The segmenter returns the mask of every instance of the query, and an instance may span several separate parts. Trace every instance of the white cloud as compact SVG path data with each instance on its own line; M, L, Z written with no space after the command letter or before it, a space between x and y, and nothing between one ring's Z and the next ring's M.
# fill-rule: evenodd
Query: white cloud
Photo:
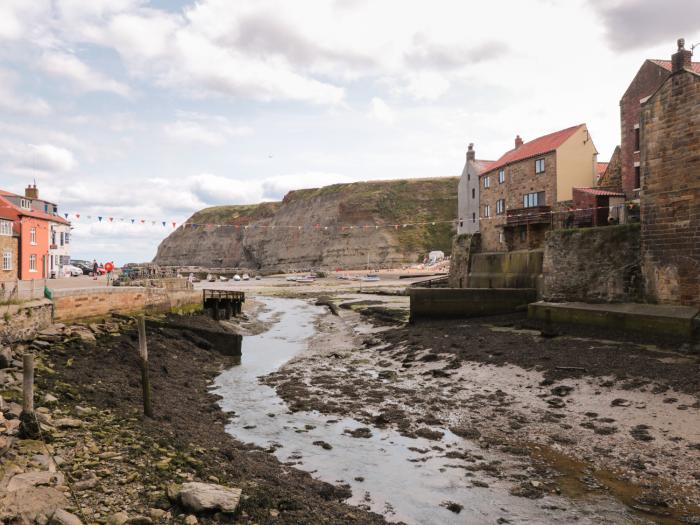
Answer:
M395 121L395 113L381 98L377 97L373 97L370 104L370 113L372 117L384 123L389 124L393 124Z
M70 150L50 144L37 144L39 145L29 144L27 148L24 158L23 166L51 173L52 172L64 173L73 170L77 163L73 154Z
M220 146L237 137L252 134L251 128L244 126L234 126L225 117L192 113L181 113L177 121L164 125L164 132L170 139L187 144L194 143L200 143L213 146Z
M17 86L19 80L18 75L14 72L6 69L0 68L0 110L18 114L24 114L32 116L45 116L51 114L51 107L47 101L41 98L19 93Z
M62 77L71 81L75 87L84 92L98 91L111 92L121 96L128 97L131 93L131 89L127 85L109 78L92 69L73 54L53 51L44 53L39 63L42 70L54 76Z

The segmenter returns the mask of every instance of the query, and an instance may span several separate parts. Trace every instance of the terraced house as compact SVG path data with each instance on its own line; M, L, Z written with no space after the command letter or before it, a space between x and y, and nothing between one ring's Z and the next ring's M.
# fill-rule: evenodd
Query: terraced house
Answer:
M518 135L515 140L515 147L490 164L479 177L480 195L480 226L482 251L504 251L541 248L543 244L545 233L555 225L559 225L570 207L574 188L586 188L594 185L597 175L597 151L585 124L581 124L525 142Z
M18 274L18 238L14 228L14 222L10 213L4 213L0 209L0 282L16 281Z

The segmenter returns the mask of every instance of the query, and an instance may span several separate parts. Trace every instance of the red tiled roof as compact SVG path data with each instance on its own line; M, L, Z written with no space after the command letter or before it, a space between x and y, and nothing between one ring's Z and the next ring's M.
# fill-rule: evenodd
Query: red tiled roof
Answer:
M624 197L626 197L624 193L607 190L600 189L596 188L572 188L576 191L580 191L589 194L599 196Z
M518 148L510 150L494 162L485 168L484 172L489 172L509 164L556 150L560 146L578 130L586 124L582 124L568 128L540 137L525 143Z
M0 207L9 208L18 215L36 218L42 220L44 220L66 224L70 224L70 222L60 216L32 210L26 210L14 204L5 198L5 196L13 196L16 195L0 189Z
M605 172L609 164L608 162L597 162L597 174L598 176L602 176Z
M672 71L672 63L670 60L648 59L652 62L656 64L669 71ZM700 62L691 62L691 68L694 73L700 74Z

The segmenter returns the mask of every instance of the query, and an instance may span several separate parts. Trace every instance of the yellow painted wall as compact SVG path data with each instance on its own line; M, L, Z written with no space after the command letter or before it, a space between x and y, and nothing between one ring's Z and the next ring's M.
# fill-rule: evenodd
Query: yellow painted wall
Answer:
M572 187L589 187L594 186L596 178L597 151L589 134L586 126L582 126L565 142L556 151L557 179L557 201L563 201L572 199Z

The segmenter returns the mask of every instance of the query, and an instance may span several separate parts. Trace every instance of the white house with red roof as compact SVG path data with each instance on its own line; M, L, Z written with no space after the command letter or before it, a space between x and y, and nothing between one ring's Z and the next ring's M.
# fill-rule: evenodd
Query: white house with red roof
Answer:
M597 151L585 124L580 124L524 142L518 135L515 140L515 147L487 166L480 176L480 226L482 251L504 251L542 248L545 232L561 219L561 212L570 206L574 188L594 186L598 174Z

